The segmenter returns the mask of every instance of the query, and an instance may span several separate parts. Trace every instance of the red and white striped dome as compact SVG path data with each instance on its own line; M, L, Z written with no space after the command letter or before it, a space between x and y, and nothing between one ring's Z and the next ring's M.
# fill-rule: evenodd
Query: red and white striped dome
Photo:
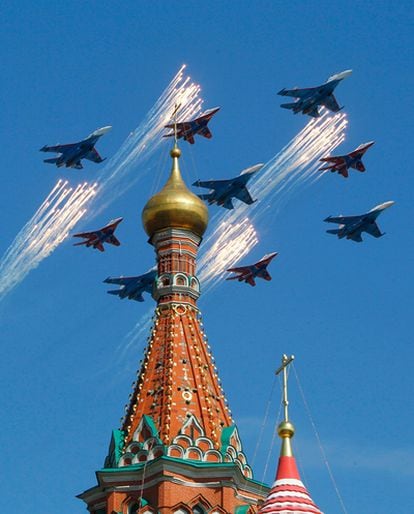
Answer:
M264 503L261 507L258 514L271 514L275 513L282 514L322 514L322 512L316 505L311 498L306 488L300 479L294 456L285 456L281 455L279 459L278 468L275 481Z

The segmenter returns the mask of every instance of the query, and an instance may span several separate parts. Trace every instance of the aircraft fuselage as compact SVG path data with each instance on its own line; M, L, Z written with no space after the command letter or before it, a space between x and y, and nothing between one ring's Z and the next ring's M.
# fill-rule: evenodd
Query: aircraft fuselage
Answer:
M69 167L73 167L93 149L99 137L94 137L86 140L82 141L77 145L73 148L62 153L59 157L57 163L56 163L58 167L64 166Z

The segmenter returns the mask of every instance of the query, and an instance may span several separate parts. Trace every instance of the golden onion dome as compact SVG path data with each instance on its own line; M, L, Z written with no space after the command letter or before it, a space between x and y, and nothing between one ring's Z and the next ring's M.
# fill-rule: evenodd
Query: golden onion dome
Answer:
M188 189L182 178L178 162L181 152L177 146L174 146L170 153L173 160L173 164L170 176L163 189L149 199L142 212L142 220L145 231L151 237L158 231L168 228L181 228L189 230L195 233L201 237L204 233L207 227L208 221L208 211L207 207L202 200Z

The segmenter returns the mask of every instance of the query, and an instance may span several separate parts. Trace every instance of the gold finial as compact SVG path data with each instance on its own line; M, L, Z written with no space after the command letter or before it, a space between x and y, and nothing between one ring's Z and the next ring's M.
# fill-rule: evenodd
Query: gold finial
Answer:
M289 401L288 403L287 368L290 363L294 361L294 357L292 354L289 358L285 353L282 357L282 363L280 367L276 370L276 376L283 372L283 396L284 416L284 420L279 424L278 429L278 434L282 439L281 456L293 456L291 445L291 439L295 433L295 429L293 424L289 421L288 410Z
M170 152L170 156L173 158L180 158L181 154L181 151L176 144L175 144L173 148L172 148Z
M143 210L142 215L142 219L144 227L148 235L152 237L157 231L169 228L177 228L188 229L201 237L204 233L207 227L208 221L208 209L204 202L197 196L188 189L182 178L178 160L181 154L176 142L170 152L173 162L170 176L163 188L148 201Z

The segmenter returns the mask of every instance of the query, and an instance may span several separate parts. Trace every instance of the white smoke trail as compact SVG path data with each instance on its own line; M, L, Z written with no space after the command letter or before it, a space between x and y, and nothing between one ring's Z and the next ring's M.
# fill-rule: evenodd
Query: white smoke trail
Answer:
M239 220L234 220L231 222L221 219L218 225L212 234L206 239L204 248L206 248L200 260L200 269L199 278L203 285L203 292L204 294L221 280L221 276L224 270L248 254L251 249L258 243L258 239L256 231L249 219L246 217Z
M118 360L122 361L128 353L133 346L135 350L137 345L147 338L150 331L151 324L153 320L153 310L151 309L144 313L134 327L128 332L118 346Z
M68 186L68 182L59 180L32 218L22 229L4 255L0 263L0 300L45 258L67 237L69 232L85 212L85 204L96 194L96 184L89 185L85 183L74 188Z
M342 113L331 116L325 109L320 118L312 119L296 137L290 142L253 177L248 185L252 197L260 200L251 206L239 202L234 210L230 211L223 210L216 214L210 224L212 230L204 242L199 264L199 277L203 285L203 291L207 291L221 280L227 268L246 256L259 241L253 225L266 213L268 219L275 215L294 190L310 181L314 181L320 178L324 172L317 170L320 166L319 159L328 154L345 139L344 131L347 125L346 115Z
M179 117L183 119L193 118L201 109L202 99L198 96L201 90L200 86L192 82L190 78L184 76L185 65L183 65L142 122L127 138L115 156L111 158L102 171L99 188L99 205L94 208L94 215L99 213L134 184L145 176L151 167L144 168L143 165L162 143L166 124L171 121L171 116L176 106L179 106Z
M170 119L176 105L180 105L180 118L194 117L201 109L202 101L199 97L200 86L192 83L190 78L184 76L185 64L177 73L137 129L128 137L119 150L103 169L99 184L79 184L74 190L59 180L39 209L20 231L0 261L0 301L14 287L21 282L30 271L38 266L43 259L50 255L67 236L69 232L86 213L93 197L100 199L99 205L95 206L93 213L89 210L90 217L99 213L137 181L143 177L148 170L143 168L144 162L151 156L161 143L164 126Z

